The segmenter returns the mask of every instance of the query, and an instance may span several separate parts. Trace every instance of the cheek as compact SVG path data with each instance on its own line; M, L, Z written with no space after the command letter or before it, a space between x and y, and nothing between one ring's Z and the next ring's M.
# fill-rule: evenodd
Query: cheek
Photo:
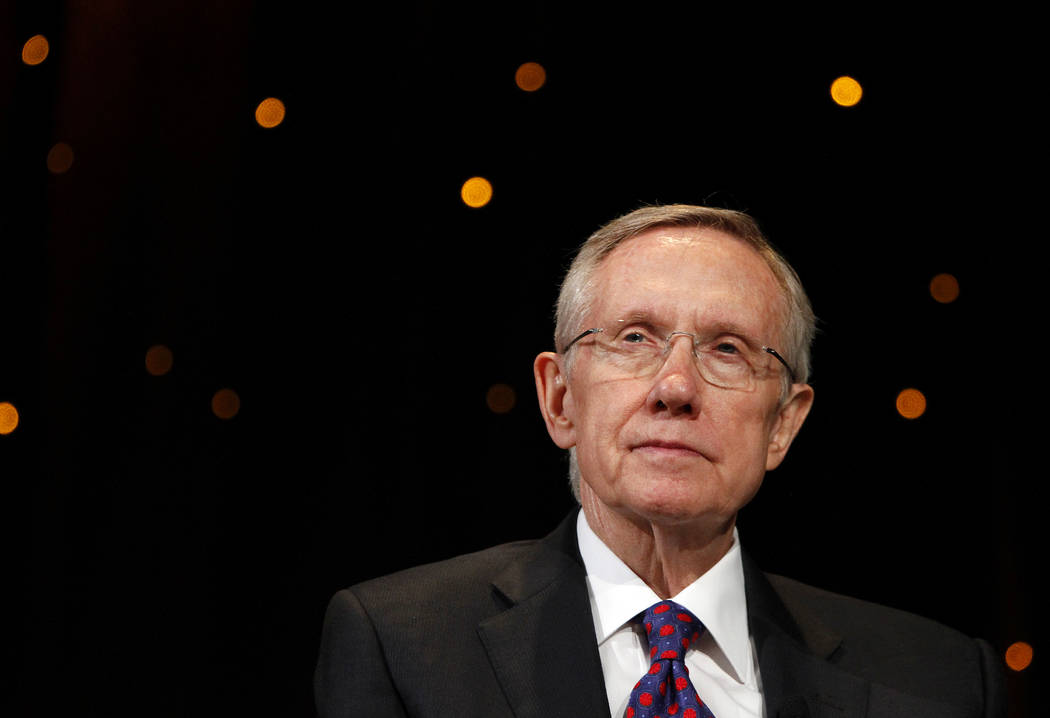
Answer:
M741 407L718 420L723 438L723 445L728 452L725 457L736 464L745 477L756 473L760 480L765 468L770 437L775 425L775 418L763 403Z
M575 420L579 431L607 437L611 428L621 427L635 415L644 403L644 395L638 397L638 391L624 382L603 382L589 385L585 392L575 394L572 407L575 414Z
M622 387L618 391L613 387L592 387L586 398L573 403L576 446L582 469L584 462L605 472L615 468L610 466L624 450L623 444L626 426L637 413L636 404L626 401L627 391Z

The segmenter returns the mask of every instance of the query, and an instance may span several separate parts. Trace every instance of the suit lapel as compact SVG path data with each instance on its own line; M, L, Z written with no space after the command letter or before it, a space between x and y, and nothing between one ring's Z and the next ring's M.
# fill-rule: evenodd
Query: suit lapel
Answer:
M574 512L549 536L538 543L528 558L510 565L492 584L509 604L507 609L479 624L478 631L497 677L517 718L563 715L601 716L609 714L603 676L594 633L584 571L576 542Z
M841 643L841 638L826 628L817 616L796 605L789 608L765 575L744 555L744 567L750 629L757 649L767 717L773 718L858 718L867 714L867 705L870 686L868 682L836 667L833 661Z
M553 715L609 716L601 665L594 636L584 569L577 549L574 512L550 535L535 545L527 557L508 566L492 584L507 605L505 610L479 623L478 631L497 678L517 718L546 718ZM798 605L788 604L745 553L744 566L750 628L758 654L766 712L768 718L861 718L867 714L869 682L842 670L833 664L842 639L827 629L817 616Z

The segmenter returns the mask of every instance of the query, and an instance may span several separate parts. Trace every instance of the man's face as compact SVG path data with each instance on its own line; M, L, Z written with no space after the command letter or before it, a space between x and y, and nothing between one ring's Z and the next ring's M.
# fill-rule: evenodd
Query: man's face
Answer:
M646 377L626 376L586 338L574 347L572 371L566 376L562 356L545 363L553 386L565 387L554 405L547 400L548 426L555 441L564 448L575 446L581 474L583 497L635 520L670 523L705 521L726 527L758 490L765 472L779 464L808 410L813 391L807 386L795 385L784 405L779 403L783 374L778 370L761 371L751 390L725 389L704 381L698 370L689 337L674 338L664 364ZM663 337L675 330L782 350L783 295L774 275L756 251L742 241L715 230L665 227L651 230L624 243L608 256L594 276L594 306L580 331L593 327L621 326L637 321L654 327ZM538 379L543 354L537 361Z

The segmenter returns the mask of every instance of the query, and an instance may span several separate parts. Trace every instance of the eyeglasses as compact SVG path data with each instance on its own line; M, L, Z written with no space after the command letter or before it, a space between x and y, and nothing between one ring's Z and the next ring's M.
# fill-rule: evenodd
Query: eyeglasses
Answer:
M776 350L767 346L754 347L738 337L721 333L709 336L674 330L665 337L650 327L638 324L626 325L612 328L591 328L580 334L566 346L563 354L587 336L595 336L593 346L599 359L624 376L640 378L656 375L665 362L677 337L689 337L692 342L692 353L701 376L710 384L727 389L749 391L753 389L757 378L771 373L767 355L771 355L788 370L792 382L796 381L795 371Z

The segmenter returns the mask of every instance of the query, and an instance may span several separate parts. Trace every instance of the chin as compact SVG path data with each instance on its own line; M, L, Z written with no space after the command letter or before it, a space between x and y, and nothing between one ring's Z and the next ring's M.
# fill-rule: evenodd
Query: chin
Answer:
M650 487L630 501L634 512L649 521L680 524L695 522L714 515L720 515L722 503L697 493L694 486L689 489L681 484L671 483L662 483L658 486Z

